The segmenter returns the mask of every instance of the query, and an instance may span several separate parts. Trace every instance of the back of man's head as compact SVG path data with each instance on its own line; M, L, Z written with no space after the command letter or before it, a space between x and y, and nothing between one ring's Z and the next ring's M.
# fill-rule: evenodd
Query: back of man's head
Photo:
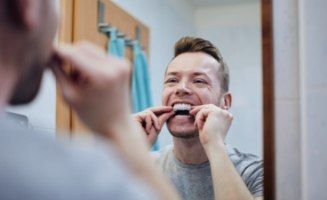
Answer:
M183 53L192 52L202 52L207 54L213 57L219 64L220 62L219 75L218 73L219 78L222 82L221 87L225 93L229 91L229 69L217 47L214 45L209 41L201 38L191 37L184 37L175 43L174 52L174 57L176 57L181 54Z
M16 74L15 79L15 87L11 97L10 104L18 104L30 102L36 96L41 80L44 68L52 53L52 45L57 25L57 19L54 2L56 1L50 0L1 0L0 7L0 69L2 73L8 72Z

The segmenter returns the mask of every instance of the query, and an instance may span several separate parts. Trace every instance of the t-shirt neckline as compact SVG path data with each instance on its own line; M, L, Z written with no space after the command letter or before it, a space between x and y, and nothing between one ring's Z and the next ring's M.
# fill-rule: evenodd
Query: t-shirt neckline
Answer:
M170 150L170 153L172 157L173 162L177 164L177 166L188 169L200 169L210 167L210 165L209 160L203 163L199 164L187 164L183 163L177 159L173 151L173 146Z

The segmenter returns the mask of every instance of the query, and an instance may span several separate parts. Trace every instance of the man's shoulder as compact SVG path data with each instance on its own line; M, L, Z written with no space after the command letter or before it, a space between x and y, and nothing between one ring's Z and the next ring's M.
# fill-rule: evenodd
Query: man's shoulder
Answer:
M227 145L227 148L228 154L233 164L252 194L253 195L257 197L263 195L263 172L264 174L263 166L263 162L261 158L255 155L250 153L246 153L242 152L236 148Z
M258 156L251 153L242 152L242 151L236 148L229 145L226 145L226 150L227 148L228 155L235 166L245 166L251 164L260 164L262 163L262 159Z
M247 153L243 152L236 148L228 145L226 145L227 151L230 158L236 169L242 177L245 180L250 179L255 177L259 177L263 176L263 162L261 158L251 153Z
M36 131L24 129L14 124L7 120L0 119L0 160L4 161L0 168L0 199L3 197L9 197L14 194L22 197L27 194L32 195L25 198L28 199L42 199L42 195L47 195L63 193L69 199L76 199L74 198L86 199L93 196L99 199L105 199L109 196L132 197L132 194L141 199L147 195L140 194L137 190L149 192L147 186L141 184L130 174L128 169L120 159L114 149L108 148L93 148L75 145L69 145L63 144L48 136L40 131ZM14 187L7 187L5 182L11 182Z
M172 145L168 145L164 147L157 151L151 152L151 154L155 159L157 164L161 165L161 166L168 162L172 154L173 147Z

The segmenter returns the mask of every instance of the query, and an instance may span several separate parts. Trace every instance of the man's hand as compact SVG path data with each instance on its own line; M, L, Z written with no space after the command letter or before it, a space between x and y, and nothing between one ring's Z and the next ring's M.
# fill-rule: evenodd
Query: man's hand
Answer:
M118 152L134 174L144 181L157 192L160 199L178 199L177 194L173 187L169 184L162 172L156 167L154 162L148 153L147 143L143 134L134 134L139 131L132 119L130 115L129 90L130 75L131 69L128 62L109 56L101 49L89 43L81 43L76 45L57 49L57 56L54 57L51 67L61 87L62 92L65 99L75 110L84 123L89 126L92 130L102 135L113 142ZM66 70L64 63L71 64L72 70Z
M154 143L164 124L174 113L173 108L169 106L159 106L161 107L156 107L148 109L133 115L134 121L138 123L137 124L142 131L143 129L144 135L146 135L148 140L151 145Z
M62 92L65 99L73 108L84 123L90 127L93 131L104 134L112 133L119 130L121 132L125 122L128 122L127 118L130 112L129 101L129 90L130 68L129 63L124 60L109 56L101 49L89 43L84 42L73 46L67 46L56 49L57 58L60 62L56 65L52 65L51 67L61 87ZM64 68L65 64L70 64L72 69L69 73Z
M201 143L203 146L209 159L215 195L215 199L236 199L253 200L253 197L235 168L228 155L225 147L224 140L230 127L233 118L231 114L226 110L224 110L212 104L206 105L198 106L194 107L190 112L190 114L195 115L195 123L199 130L199 135Z
M213 143L221 142L223 143L231 124L233 117L227 110L224 110L212 104L205 104L207 105L195 106L190 112L190 114L195 116L195 124L198 128L200 141L204 148Z

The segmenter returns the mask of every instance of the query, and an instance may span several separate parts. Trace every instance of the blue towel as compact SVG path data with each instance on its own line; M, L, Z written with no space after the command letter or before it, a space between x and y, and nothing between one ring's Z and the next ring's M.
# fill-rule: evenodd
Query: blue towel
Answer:
M133 99L133 111L135 112L139 112L144 110L152 106L152 100L151 96L149 79L148 66L147 60L145 54L142 50L138 42L134 40L133 45L133 64L134 66L133 71L132 92L134 98Z
M108 28L106 31L107 34L110 39L109 40L107 45L108 51L109 54L112 55L122 58L124 58L125 54L125 42L124 38L117 37L118 31L116 28Z
M132 85L132 93L133 111L134 113L142 111L152 106L152 97L151 95L147 59L145 54L142 50L140 45L138 41L133 41L133 62ZM108 54L116 56L122 58L125 56L125 41L123 38L117 37L118 31L116 28L107 28L106 33L110 39L109 40L107 46L108 50ZM152 148L154 150L159 150L157 141Z
M146 56L140 45L138 41L134 41L133 44L133 65L132 84L132 88L133 108L133 112L136 113L144 110L148 108L153 106L152 99L152 97L150 87L150 79L148 69L148 65ZM157 142L153 145L152 150L158 150L158 144Z

